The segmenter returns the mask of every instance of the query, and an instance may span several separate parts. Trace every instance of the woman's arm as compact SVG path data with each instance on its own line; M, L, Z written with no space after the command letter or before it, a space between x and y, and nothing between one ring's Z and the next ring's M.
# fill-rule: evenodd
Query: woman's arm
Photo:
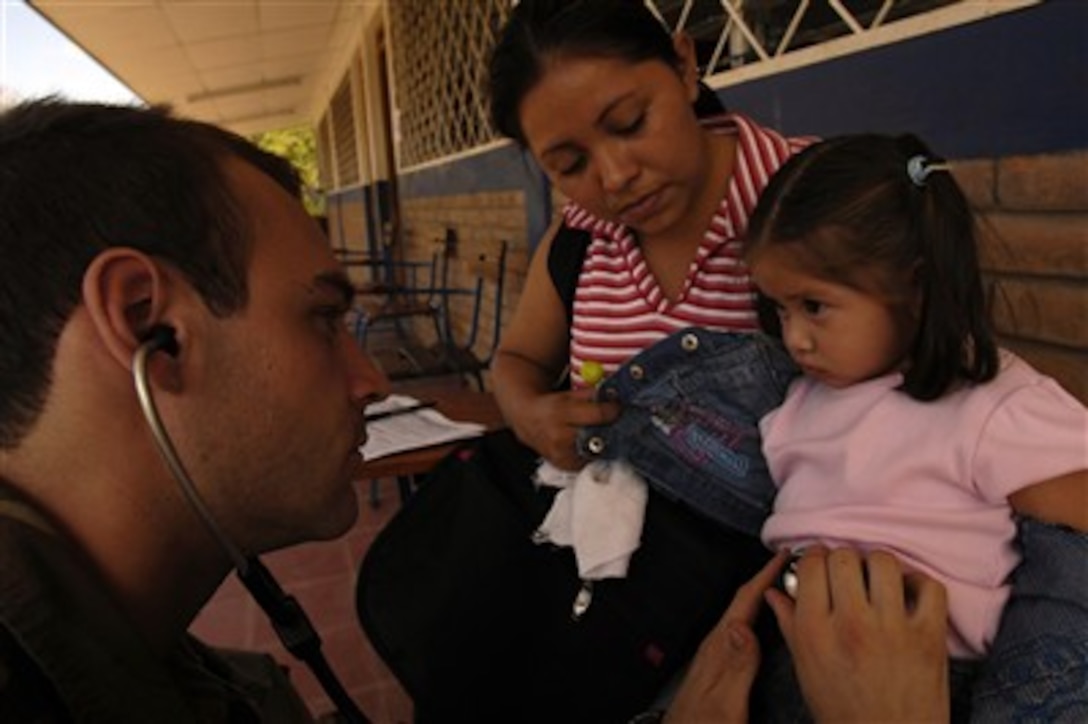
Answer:
M1008 499L1011 506L1020 514L1032 517L1043 522L1068 526L1080 532L1088 532L1088 469L1073 472L1033 484L1010 495Z
M601 424L611 421L619 411L614 404L595 403L591 390L555 392L554 388L568 362L570 333L565 309L548 271L548 255L560 224L557 220L548 230L533 256L522 293L512 318L505 328L491 368L494 393L505 418L519 439L555 465L564 469L578 469L584 462L576 455L575 444L577 430L580 426Z

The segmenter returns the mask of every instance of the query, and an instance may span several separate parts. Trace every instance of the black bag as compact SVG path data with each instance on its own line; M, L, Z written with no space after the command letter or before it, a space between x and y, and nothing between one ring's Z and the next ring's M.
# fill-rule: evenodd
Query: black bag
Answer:
M590 608L576 621L571 608L581 586L572 550L533 543L532 535L550 507L555 490L536 488L531 479L538 457L504 430L466 444L443 460L377 537L363 560L357 587L358 617L377 651L413 699L419 722L623 722L647 707L658 692L690 658L738 589L769 558L759 540L724 529L650 488L641 546L632 557L627 578L595 582Z

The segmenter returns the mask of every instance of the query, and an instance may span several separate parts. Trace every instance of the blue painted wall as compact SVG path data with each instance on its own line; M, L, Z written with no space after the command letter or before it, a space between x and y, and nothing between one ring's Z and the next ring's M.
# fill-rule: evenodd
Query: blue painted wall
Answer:
M950 158L995 157L1088 148L1088 0L1049 0L1041 5L724 89L718 92L725 104L789 134L831 135L857 131L913 132L923 137L938 153ZM405 175L398 180L402 198L516 189L526 191L529 236L533 244L546 227L550 214L548 184L530 158L511 145L453 163Z
M535 241L545 230L550 220L550 190L548 182L531 156L512 143L493 150L469 157L463 160L403 175L398 178L398 189L402 199L520 189L525 191L529 238Z
M1049 0L1045 4L759 80L723 89L718 93L728 107L735 108L789 134L829 135L860 131L915 132L944 156L959 159L1027 154L1088 148L1088 3L1083 0Z

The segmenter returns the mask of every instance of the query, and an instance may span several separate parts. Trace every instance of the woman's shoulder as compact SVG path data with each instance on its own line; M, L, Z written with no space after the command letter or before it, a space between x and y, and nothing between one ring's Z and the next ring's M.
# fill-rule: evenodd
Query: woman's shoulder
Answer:
M819 140L815 135L790 135L778 129L762 124L754 118L738 112L729 112L724 114L703 119L702 124L712 132L725 133L733 132L738 136L741 151L763 156L770 153L782 160Z
M548 245L543 250L547 257L549 269L554 279L557 272L568 272L580 268L588 246L592 238L591 231L584 228L567 224L565 219L556 224L541 245Z
M735 160L729 172L733 178L733 190L725 199L732 197L738 200L750 213L758 201L759 195L770 178L794 155L818 139L813 136L788 136L776 129L766 126L743 114L733 112L720 116L703 119L702 123L709 133L735 136L736 146Z

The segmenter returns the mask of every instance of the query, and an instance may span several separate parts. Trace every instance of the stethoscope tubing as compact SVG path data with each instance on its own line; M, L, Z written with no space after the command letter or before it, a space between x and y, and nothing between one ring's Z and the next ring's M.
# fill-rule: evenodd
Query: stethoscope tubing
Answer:
M155 340L151 340L138 347L133 359L133 377L140 405L154 440L157 450L181 488L191 506L231 560L233 566L244 575L248 568L247 559L226 535L215 520L181 461L163 424L159 414L148 382L147 363L149 356L159 348Z

